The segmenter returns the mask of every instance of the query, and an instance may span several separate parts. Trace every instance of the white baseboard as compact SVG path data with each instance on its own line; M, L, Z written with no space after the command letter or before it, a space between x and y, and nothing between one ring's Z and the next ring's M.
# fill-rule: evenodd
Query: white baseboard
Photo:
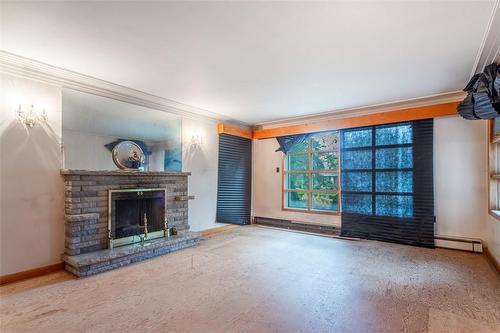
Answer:
M481 240L477 239L459 238L443 236L439 236L435 235L435 246L438 247L452 249L467 251L481 253L483 252L483 248Z

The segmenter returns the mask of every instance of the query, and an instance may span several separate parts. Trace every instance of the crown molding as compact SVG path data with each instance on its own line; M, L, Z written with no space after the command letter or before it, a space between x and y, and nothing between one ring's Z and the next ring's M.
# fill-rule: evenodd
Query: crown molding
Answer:
M219 122L221 121L238 125L246 128L250 128L249 124L216 113L161 97L113 83L100 79L44 63L8 52L0 50L0 72L15 76L31 79L63 88L71 89L121 101L167 112L183 117L191 119L214 122Z
M451 92L424 97L397 101L388 103L352 108L343 109L335 111L331 111L307 116L301 116L260 123L254 126L254 129L267 129L285 126L296 125L307 123L325 121L329 120L355 116L360 116L383 112L393 111L428 106L456 102L465 99L466 93L462 91L454 91L456 92Z

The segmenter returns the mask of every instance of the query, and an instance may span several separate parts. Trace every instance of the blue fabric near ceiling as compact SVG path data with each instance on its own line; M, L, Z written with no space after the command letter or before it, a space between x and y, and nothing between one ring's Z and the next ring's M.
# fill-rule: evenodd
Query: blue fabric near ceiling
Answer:
M302 134L286 136L278 137L276 138L280 146L276 151L276 152L281 151L286 154L290 151L296 146L302 143L307 140L315 134L313 133L305 133L307 134Z
M306 141L310 138L317 135L321 134L322 135L337 132L335 131L321 131L323 132L318 132L301 134L278 137L275 137L280 146L276 151L277 152L281 151L285 154L289 152L295 147L301 144Z

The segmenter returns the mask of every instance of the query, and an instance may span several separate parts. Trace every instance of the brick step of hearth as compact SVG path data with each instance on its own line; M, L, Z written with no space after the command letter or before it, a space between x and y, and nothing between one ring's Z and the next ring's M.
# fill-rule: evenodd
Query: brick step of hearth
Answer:
M121 267L125 265L172 252L198 244L200 239L200 234L195 232L184 231L178 235L165 238L161 238L148 241L147 245L135 244L97 251L89 253L71 256L69 255L63 255L63 260L66 264L66 269L77 276L81 277L93 275L101 272Z

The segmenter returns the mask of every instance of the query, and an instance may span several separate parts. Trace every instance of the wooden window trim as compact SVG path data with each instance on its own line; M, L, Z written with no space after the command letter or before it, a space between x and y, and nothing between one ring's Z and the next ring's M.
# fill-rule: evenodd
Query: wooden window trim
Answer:
M495 162L492 161L494 155L496 155L500 144L500 134L495 135L494 130L494 119L490 119L488 123L488 187L488 214L500 222L500 206L499 204L500 198L493 198L492 195L493 186L499 186L500 178L500 172L494 164L499 159L495 156ZM495 196L498 196L498 189L495 189ZM497 146L496 150L494 146ZM496 202L496 205L493 203Z
M308 138L308 147L307 151L301 152L290 152L282 155L282 201L282 211L297 212L307 214L333 215L337 216L341 214L341 193L340 156L340 132L336 131L338 136L337 143L338 151L334 150L312 150L311 142L312 138ZM312 208L312 193L337 193L338 202L336 211L317 210ZM312 170L312 153L337 153L338 159L336 170ZM312 190L312 174L326 174L337 175L337 191L329 190ZM294 189L285 189L285 178L287 174L308 174L308 190ZM308 207L303 209L299 208L292 208L286 207L286 192L305 192L308 196ZM287 155L307 155L308 163L308 170L294 170L288 171L285 161L287 159Z

